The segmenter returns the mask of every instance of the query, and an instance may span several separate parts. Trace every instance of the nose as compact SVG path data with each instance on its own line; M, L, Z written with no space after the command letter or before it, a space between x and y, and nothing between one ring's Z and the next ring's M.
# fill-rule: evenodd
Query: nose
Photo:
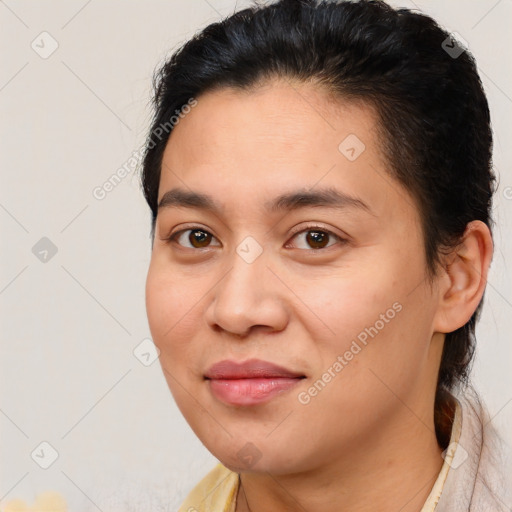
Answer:
M205 314L207 323L213 330L226 332L244 338L257 329L270 332L281 331L286 327L288 320L288 314L286 306L285 289L282 284L272 271L267 267L268 262L264 252L255 261L248 263L238 253L234 253L231 259L231 266L214 288L212 295Z

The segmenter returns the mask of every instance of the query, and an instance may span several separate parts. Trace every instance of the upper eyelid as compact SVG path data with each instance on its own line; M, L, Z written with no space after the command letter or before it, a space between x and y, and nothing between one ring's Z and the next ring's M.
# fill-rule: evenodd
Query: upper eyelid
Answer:
M173 238L187 231L194 230L200 230L206 232L210 234L215 238L218 239L209 229L203 227L203 226L196 224L194 224L189 226L181 228L168 236L165 236L164 239L168 239Z
M334 231L333 230L315 223L312 223L305 226L302 226L293 231L292 231L291 235L292 237L296 235L305 231L317 229L319 231L327 232L328 233L337 237L341 239L345 238L345 236L338 234Z

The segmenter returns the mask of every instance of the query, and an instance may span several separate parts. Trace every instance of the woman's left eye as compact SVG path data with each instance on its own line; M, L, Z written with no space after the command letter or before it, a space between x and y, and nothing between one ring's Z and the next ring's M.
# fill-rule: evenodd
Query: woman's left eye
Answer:
M210 246L218 246L221 244L212 244L212 241L216 239L211 233L200 227L182 230L175 233L169 238L169 241L174 241L187 248L196 249L202 249L207 248ZM184 235L188 234L188 236Z
M291 239L299 238L297 239L302 240L303 246L297 248L302 249L323 249L331 246L338 241L342 243L346 241L346 240L328 230L314 227L310 227L295 234ZM332 243L329 243L329 239L335 238Z

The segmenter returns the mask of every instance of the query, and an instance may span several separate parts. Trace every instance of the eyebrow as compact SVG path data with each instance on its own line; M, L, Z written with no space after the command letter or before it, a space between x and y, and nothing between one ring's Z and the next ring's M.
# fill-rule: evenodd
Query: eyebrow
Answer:
M290 211L308 207L327 207L339 209L354 208L364 210L371 214L374 214L367 204L360 199L340 191L331 187L326 188L320 188L314 191L305 189L284 193L269 201L264 204L265 209L270 213L274 213L282 211ZM158 210L174 207L194 208L199 209L217 214L221 214L225 211L223 205L208 195L179 188L174 188L164 193L158 204Z

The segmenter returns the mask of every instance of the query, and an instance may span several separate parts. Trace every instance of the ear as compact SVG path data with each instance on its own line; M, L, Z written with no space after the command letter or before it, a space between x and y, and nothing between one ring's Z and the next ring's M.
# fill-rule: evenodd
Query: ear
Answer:
M439 303L434 319L434 332L448 333L454 331L467 323L476 309L483 295L487 282L488 273L493 251L493 243L489 228L482 222L477 220L469 223L466 227L461 243L452 253L447 256L439 281Z

